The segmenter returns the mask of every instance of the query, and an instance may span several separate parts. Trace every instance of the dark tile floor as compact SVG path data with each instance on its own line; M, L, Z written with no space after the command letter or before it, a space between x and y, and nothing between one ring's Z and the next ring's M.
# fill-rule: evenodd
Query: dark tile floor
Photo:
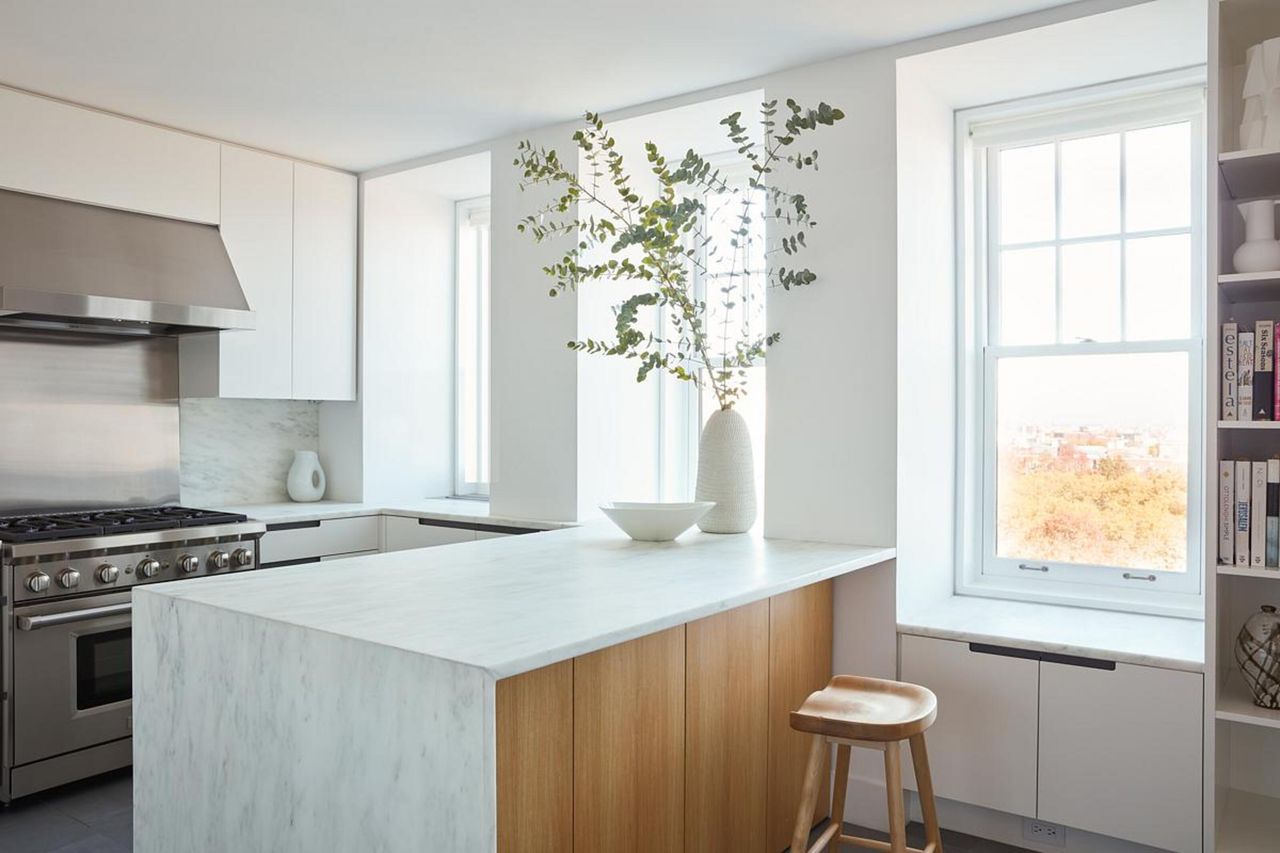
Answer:
M130 769L124 769L24 798L0 809L0 853L129 853L132 847L132 781Z
M129 853L132 845L132 771L125 769L28 797L0 809L0 853ZM943 831L944 849L949 853L1029 853L1021 849L961 834ZM923 846L923 831L918 823L908 827L908 844L918 848ZM885 834L849 825L846 831L887 841Z

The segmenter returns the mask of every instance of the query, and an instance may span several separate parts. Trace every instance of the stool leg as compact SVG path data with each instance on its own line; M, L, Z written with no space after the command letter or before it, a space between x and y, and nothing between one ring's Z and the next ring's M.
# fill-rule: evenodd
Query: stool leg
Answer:
M885 770L888 807L888 815L891 853L906 853L907 849L906 843L905 818L901 769L900 743L895 740L885 744Z
M821 780L827 743L823 736L815 734L812 739L791 848L791 853L807 853L809 836L811 831Z
M924 733L912 736L909 741L925 829L926 845L930 843L934 844L934 853L942 853L942 845Z
M831 822L839 827L828 849L833 853L840 848L840 836L843 832L842 828L852 748L846 744L838 744L837 749L837 756L831 810Z

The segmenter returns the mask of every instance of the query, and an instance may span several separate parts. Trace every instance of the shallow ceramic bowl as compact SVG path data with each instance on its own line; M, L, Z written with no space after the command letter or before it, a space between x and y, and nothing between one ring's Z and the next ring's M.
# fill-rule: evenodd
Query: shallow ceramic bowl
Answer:
M708 501L692 502L661 502L657 503L637 502L613 502L604 504L600 507L610 520L634 540L660 542L671 541L686 531L713 507L716 503Z

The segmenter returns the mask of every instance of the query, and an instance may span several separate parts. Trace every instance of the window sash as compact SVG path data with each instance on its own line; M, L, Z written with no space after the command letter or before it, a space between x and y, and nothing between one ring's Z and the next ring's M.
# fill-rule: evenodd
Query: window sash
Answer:
M957 591L999 597L1186 614L1200 610L1203 592L1203 479L1204 345L1202 336L1204 273L1204 124L1202 91L1187 88L1138 98L1115 97L1100 106L1072 92L1070 109L1052 110L1053 98L1036 100L1041 112L1029 117L1015 114L1026 106L1005 105L957 114L957 209L961 259L965 258L957 304L960 345L957 477ZM997 557L996 479L998 475L996 420L996 368L1000 360L1051 355L1125 354L1144 352L1186 352L1188 359L1188 411L1187 568L1181 573L1034 561L1049 572L1024 571L1017 566L1029 560ZM1061 156L1055 151L1055 240L1001 244L998 235L998 149L1053 142L1058 150L1066 140L1182 122L1191 123L1192 207L1189 227L1127 232L1124 176L1121 172L1121 226L1115 234L1062 238ZM1192 248L1188 339L1062 343L1061 247L1112 240L1118 242L1123 266L1127 240L1188 234ZM1054 284L1056 343L1000 346L999 251L1052 246L1058 253ZM1181 86L1202 86L1202 76L1161 75ZM1126 310L1126 274L1121 266L1121 312ZM1124 578L1124 573L1155 576L1155 583ZM1127 318L1122 313L1120 335L1128 335ZM1003 119L998 123L976 124L995 115Z
M489 417L490 299L489 285L490 263L490 201L486 197L457 202L455 213L455 250L458 259L455 263L455 410L455 495L462 497L486 497L489 493ZM469 332L473 348L463 347L463 324L467 323L462 308L464 296L468 296L474 309ZM463 252L473 252L470 268L475 274L464 281ZM476 476L468 476L469 469L474 470Z

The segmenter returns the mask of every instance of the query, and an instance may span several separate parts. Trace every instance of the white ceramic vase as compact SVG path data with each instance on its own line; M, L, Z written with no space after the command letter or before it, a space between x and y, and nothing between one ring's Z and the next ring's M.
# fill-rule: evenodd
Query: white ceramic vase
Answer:
M700 440L696 490L696 501L714 501L716 505L699 520L698 527L705 532L730 534L746 532L756 520L756 502L752 448L747 423L737 411L721 409L712 414L703 428Z
M1242 92L1244 102L1239 135L1240 148L1246 150L1280 146L1280 38L1273 38L1248 48L1245 61L1245 79Z
M287 490L291 499L296 502L312 502L320 500L323 496L326 488L326 480L325 473L319 462L317 451L296 450L293 462L289 470L287 480Z
M1276 240L1275 219L1275 208L1280 202L1273 199L1240 203L1238 207L1246 222L1246 242L1237 249L1233 258L1233 264L1237 273L1250 273L1280 270L1280 242Z

